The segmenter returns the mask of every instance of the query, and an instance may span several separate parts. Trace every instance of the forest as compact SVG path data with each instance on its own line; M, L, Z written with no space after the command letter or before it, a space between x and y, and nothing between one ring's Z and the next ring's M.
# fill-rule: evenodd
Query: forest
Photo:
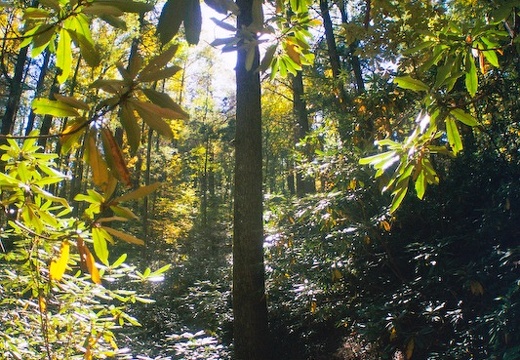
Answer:
M30 0L0 0L0 359L279 360L325 360L520 359L520 0Z

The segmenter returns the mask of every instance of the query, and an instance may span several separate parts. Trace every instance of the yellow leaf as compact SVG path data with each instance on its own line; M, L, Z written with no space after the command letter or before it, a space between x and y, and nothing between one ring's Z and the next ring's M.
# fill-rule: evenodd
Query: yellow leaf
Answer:
M344 277L343 276L341 272L336 268L334 268L332 272L332 280L335 281L339 280Z
M483 295L484 291L484 289L482 285L479 281L473 280L471 280L470 284L470 288L471 292L475 295Z
M69 257L70 243L66 240L61 243L60 253L58 258L52 260L49 269L50 279L58 281L62 278L65 272Z
M77 241L77 245L80 255L80 259L81 265L83 269L87 269L91 276L92 281L97 284L101 284L101 280L99 272L95 264L95 260L93 256L84 242L82 238L78 237Z
M411 338L406 346L406 348L405 355L407 360L412 358L413 353L415 344L414 345L414 340L412 337L412 340Z
M312 301L310 307L310 311L313 315L315 313L317 309L317 305L316 301Z
M46 311L46 301L45 297L41 296L39 296L38 300L40 312L43 313L47 312Z
M389 222L385 220L381 222L381 226L383 227L385 231L389 232L391 230L391 226Z
M395 328L396 327L392 327L392 328L390 332L390 341L392 341L396 339L397 337L397 332Z
M92 180L94 184L104 189L108 183L109 177L108 167L105 161L102 157L97 147L96 143L95 134L91 132L88 139L86 155L87 161L91 167L92 171Z
M112 228L101 226L102 230L103 229L110 234L117 237L126 242L135 244L140 245L144 245L144 241L134 236Z

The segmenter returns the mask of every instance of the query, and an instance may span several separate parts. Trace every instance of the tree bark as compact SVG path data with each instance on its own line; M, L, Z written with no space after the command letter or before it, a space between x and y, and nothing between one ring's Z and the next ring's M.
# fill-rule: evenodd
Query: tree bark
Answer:
M293 110L296 120L294 136L295 138L295 143L301 142L309 132L309 124L307 106L304 96L304 88L302 71L298 71L296 76L292 77L293 103ZM296 171L296 192L298 197L302 197L315 191L314 180L304 177L300 171ZM306 158L310 158L309 150L306 145L303 151Z
M265 292L263 249L262 159L261 104L260 78L258 72L254 71L259 61L258 47L256 47L252 70L246 70L247 49L239 48L237 52L236 82L237 106L236 112L235 155L234 231L233 242L233 288L234 338L235 360L264 360L269 359L267 308ZM238 0L239 13L237 29L252 23L252 10L253 0Z
M320 9L323 20L324 27L330 64L333 76L337 84L338 97L340 107L345 107L347 99L346 93L344 87L344 83L340 77L341 69L340 61L333 29L333 25L329 10L329 5L328 0L320 0Z

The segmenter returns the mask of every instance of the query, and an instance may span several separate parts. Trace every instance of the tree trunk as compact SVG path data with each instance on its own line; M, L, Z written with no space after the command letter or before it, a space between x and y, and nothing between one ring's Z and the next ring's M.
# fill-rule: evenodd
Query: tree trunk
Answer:
M294 136L295 138L295 143L301 142L309 132L309 123L306 102L304 98L304 88L302 71L298 71L296 76L292 77L293 103L293 110L296 120ZM296 191L299 198L315 191L314 180L304 177L299 170L296 174ZM306 146L303 150L305 156L308 160L310 156L308 147Z
M16 115L19 105L22 93L23 85L23 78L27 55L28 47L24 47L19 52L15 66L13 77L9 79L9 93L4 115L2 116L1 135L7 135L12 134L16 117Z
M330 16L328 0L320 0L320 9L323 20L323 22L325 33L329 58L333 76L336 82L339 100L339 105L343 108L346 104L347 98L342 79L340 78L341 68L340 61L333 29L333 24Z
M262 162L261 97L259 74L255 70L258 65L259 57L258 47L255 47L255 60L250 71L245 68L247 51L241 47L237 52L236 82L237 106L236 112L235 157L234 229L233 244L233 286L234 338L235 360L265 360L269 358L267 310L265 291L263 248ZM239 13L237 29L252 23L252 10L253 0L238 0Z

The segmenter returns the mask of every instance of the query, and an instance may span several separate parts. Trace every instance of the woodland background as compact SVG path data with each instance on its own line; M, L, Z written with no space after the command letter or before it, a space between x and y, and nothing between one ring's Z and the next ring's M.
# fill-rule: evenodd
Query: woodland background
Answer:
M520 359L520 186L519 60L520 4L516 1L275 0L205 0L136 1L127 0L10 0L1 2L0 99L1 130L0 217L0 358L7 359L506 359ZM203 40L217 26L218 38ZM237 58L236 70L222 62Z

